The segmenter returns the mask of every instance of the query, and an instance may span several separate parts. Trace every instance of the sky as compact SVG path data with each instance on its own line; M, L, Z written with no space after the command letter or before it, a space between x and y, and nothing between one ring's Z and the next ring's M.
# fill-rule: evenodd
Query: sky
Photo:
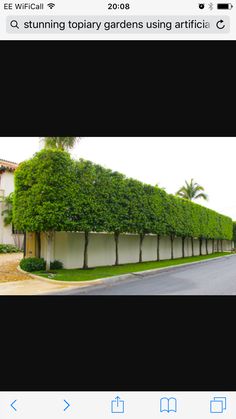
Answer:
M157 184L161 187L165 188L167 193L174 193L184 184L185 180L190 181L191 178L204 187L209 198L208 202L201 199L196 201L200 204L226 215L236 220L236 199L235 170L236 138L153 138L119 138L115 137L105 138L100 137L94 138L83 137L71 152L72 157L76 159L82 158L90 160L107 168L118 171L128 176L152 185ZM18 163L29 158L43 146L39 138L9 138L0 137L0 159L10 160Z

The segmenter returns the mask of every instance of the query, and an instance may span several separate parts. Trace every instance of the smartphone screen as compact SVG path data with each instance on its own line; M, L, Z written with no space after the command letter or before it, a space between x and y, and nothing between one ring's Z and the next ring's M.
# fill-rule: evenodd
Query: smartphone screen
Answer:
M213 40L231 40L236 39L236 7L230 2L209 1L200 3L196 0L161 0L157 2L153 0L148 0L144 2L140 0L115 1L93 0L70 1L56 0L52 2L23 3L14 0L10 2L1 2L0 29L0 39L14 40L35 39L98 40L159 40L168 40L172 39L179 40L202 40L206 39Z

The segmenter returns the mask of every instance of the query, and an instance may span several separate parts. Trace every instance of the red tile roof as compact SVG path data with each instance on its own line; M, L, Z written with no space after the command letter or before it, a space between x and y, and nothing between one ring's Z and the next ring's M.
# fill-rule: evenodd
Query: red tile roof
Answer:
M14 162L10 162L10 161L0 159L0 174L4 173L6 171L10 172L14 172L18 166L18 164Z
M18 164L14 162L9 161L0 159L0 168L5 169L15 170L18 166Z

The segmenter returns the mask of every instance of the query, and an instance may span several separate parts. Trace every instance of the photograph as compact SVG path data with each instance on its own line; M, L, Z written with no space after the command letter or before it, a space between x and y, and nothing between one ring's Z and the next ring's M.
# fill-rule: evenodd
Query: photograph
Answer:
M236 197L234 193L234 158L236 151L235 138L211 137L81 137L75 137L0 137L0 295L42 296L79 296L100 295L104 296L187 295L236 295L235 273L236 269Z

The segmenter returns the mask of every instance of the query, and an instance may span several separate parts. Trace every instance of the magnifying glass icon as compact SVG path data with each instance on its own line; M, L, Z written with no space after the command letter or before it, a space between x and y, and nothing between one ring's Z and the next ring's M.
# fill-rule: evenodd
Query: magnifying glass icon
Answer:
M18 22L17 20L13 20L10 22L10 26L13 28L15 28L19 29Z

